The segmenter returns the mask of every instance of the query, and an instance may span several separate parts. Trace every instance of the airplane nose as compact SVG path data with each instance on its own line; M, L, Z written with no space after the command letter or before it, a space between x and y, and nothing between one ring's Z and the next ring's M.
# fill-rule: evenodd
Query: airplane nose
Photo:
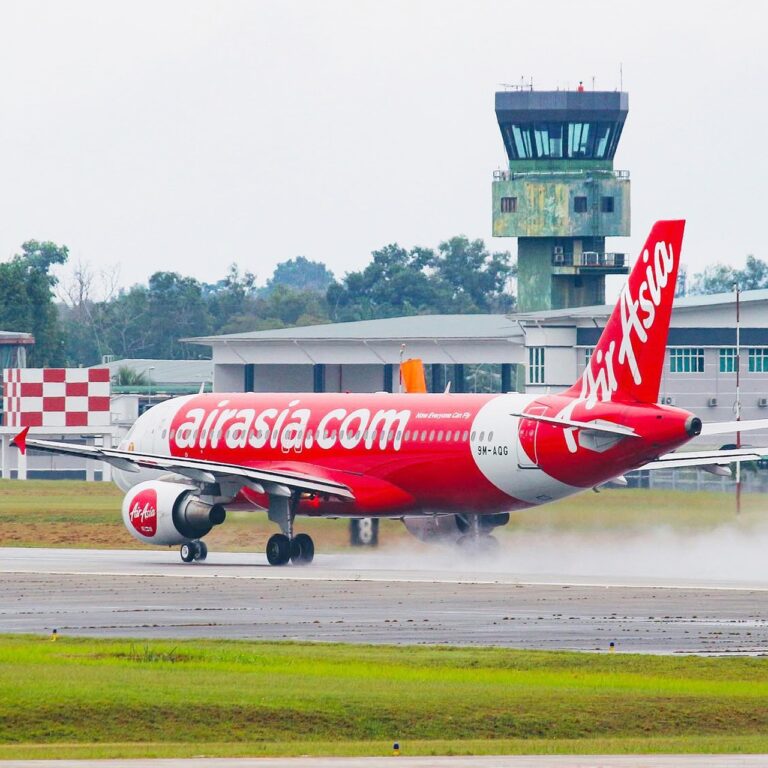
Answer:
M685 423L685 428L686 432L690 437L694 437L698 436L701 432L702 428L702 422L700 418L693 416L689 416Z

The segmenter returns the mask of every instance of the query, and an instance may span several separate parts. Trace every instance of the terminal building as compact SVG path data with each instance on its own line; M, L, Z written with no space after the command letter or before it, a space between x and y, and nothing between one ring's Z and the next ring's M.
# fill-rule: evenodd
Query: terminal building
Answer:
M602 305L501 315L439 315L383 319L197 338L192 341L212 349L214 391L369 392L398 390L398 367L403 343L407 357L420 357L425 363L429 390L443 392L449 383L452 392L554 392L568 388L581 375L614 305ZM734 419L736 396L736 323L735 297L734 293L677 298L673 312L659 401L691 410L705 421L725 421ZM743 419L768 418L768 289L741 293L740 384ZM763 443L768 434L750 433L750 441Z

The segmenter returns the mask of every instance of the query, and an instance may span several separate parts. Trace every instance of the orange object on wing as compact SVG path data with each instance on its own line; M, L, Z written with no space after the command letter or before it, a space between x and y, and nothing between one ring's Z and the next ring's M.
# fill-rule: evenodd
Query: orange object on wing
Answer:
M407 393L426 393L427 390L423 362L418 358L411 358L402 362L400 366L400 373L403 391Z

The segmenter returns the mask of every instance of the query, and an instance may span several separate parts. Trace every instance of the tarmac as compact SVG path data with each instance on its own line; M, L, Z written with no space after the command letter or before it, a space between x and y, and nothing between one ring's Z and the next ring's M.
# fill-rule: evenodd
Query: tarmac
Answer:
M228 638L398 644L440 644L604 651L649 653L768 654L768 581L670 580L537 574L535 579L506 571L501 564L485 563L481 566L456 559L425 558L383 553L320 555L310 567L269 567L262 554L212 553L205 563L181 564L176 551L30 549L0 548L0 632L49 633L55 628L61 635L145 638Z

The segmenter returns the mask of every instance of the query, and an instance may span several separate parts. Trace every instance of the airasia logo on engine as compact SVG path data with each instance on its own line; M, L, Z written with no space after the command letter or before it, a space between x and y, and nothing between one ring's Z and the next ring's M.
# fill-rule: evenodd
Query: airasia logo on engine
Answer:
M134 497L130 504L128 516L131 523L137 532L146 537L153 537L157 531L157 493L152 487L141 491Z

